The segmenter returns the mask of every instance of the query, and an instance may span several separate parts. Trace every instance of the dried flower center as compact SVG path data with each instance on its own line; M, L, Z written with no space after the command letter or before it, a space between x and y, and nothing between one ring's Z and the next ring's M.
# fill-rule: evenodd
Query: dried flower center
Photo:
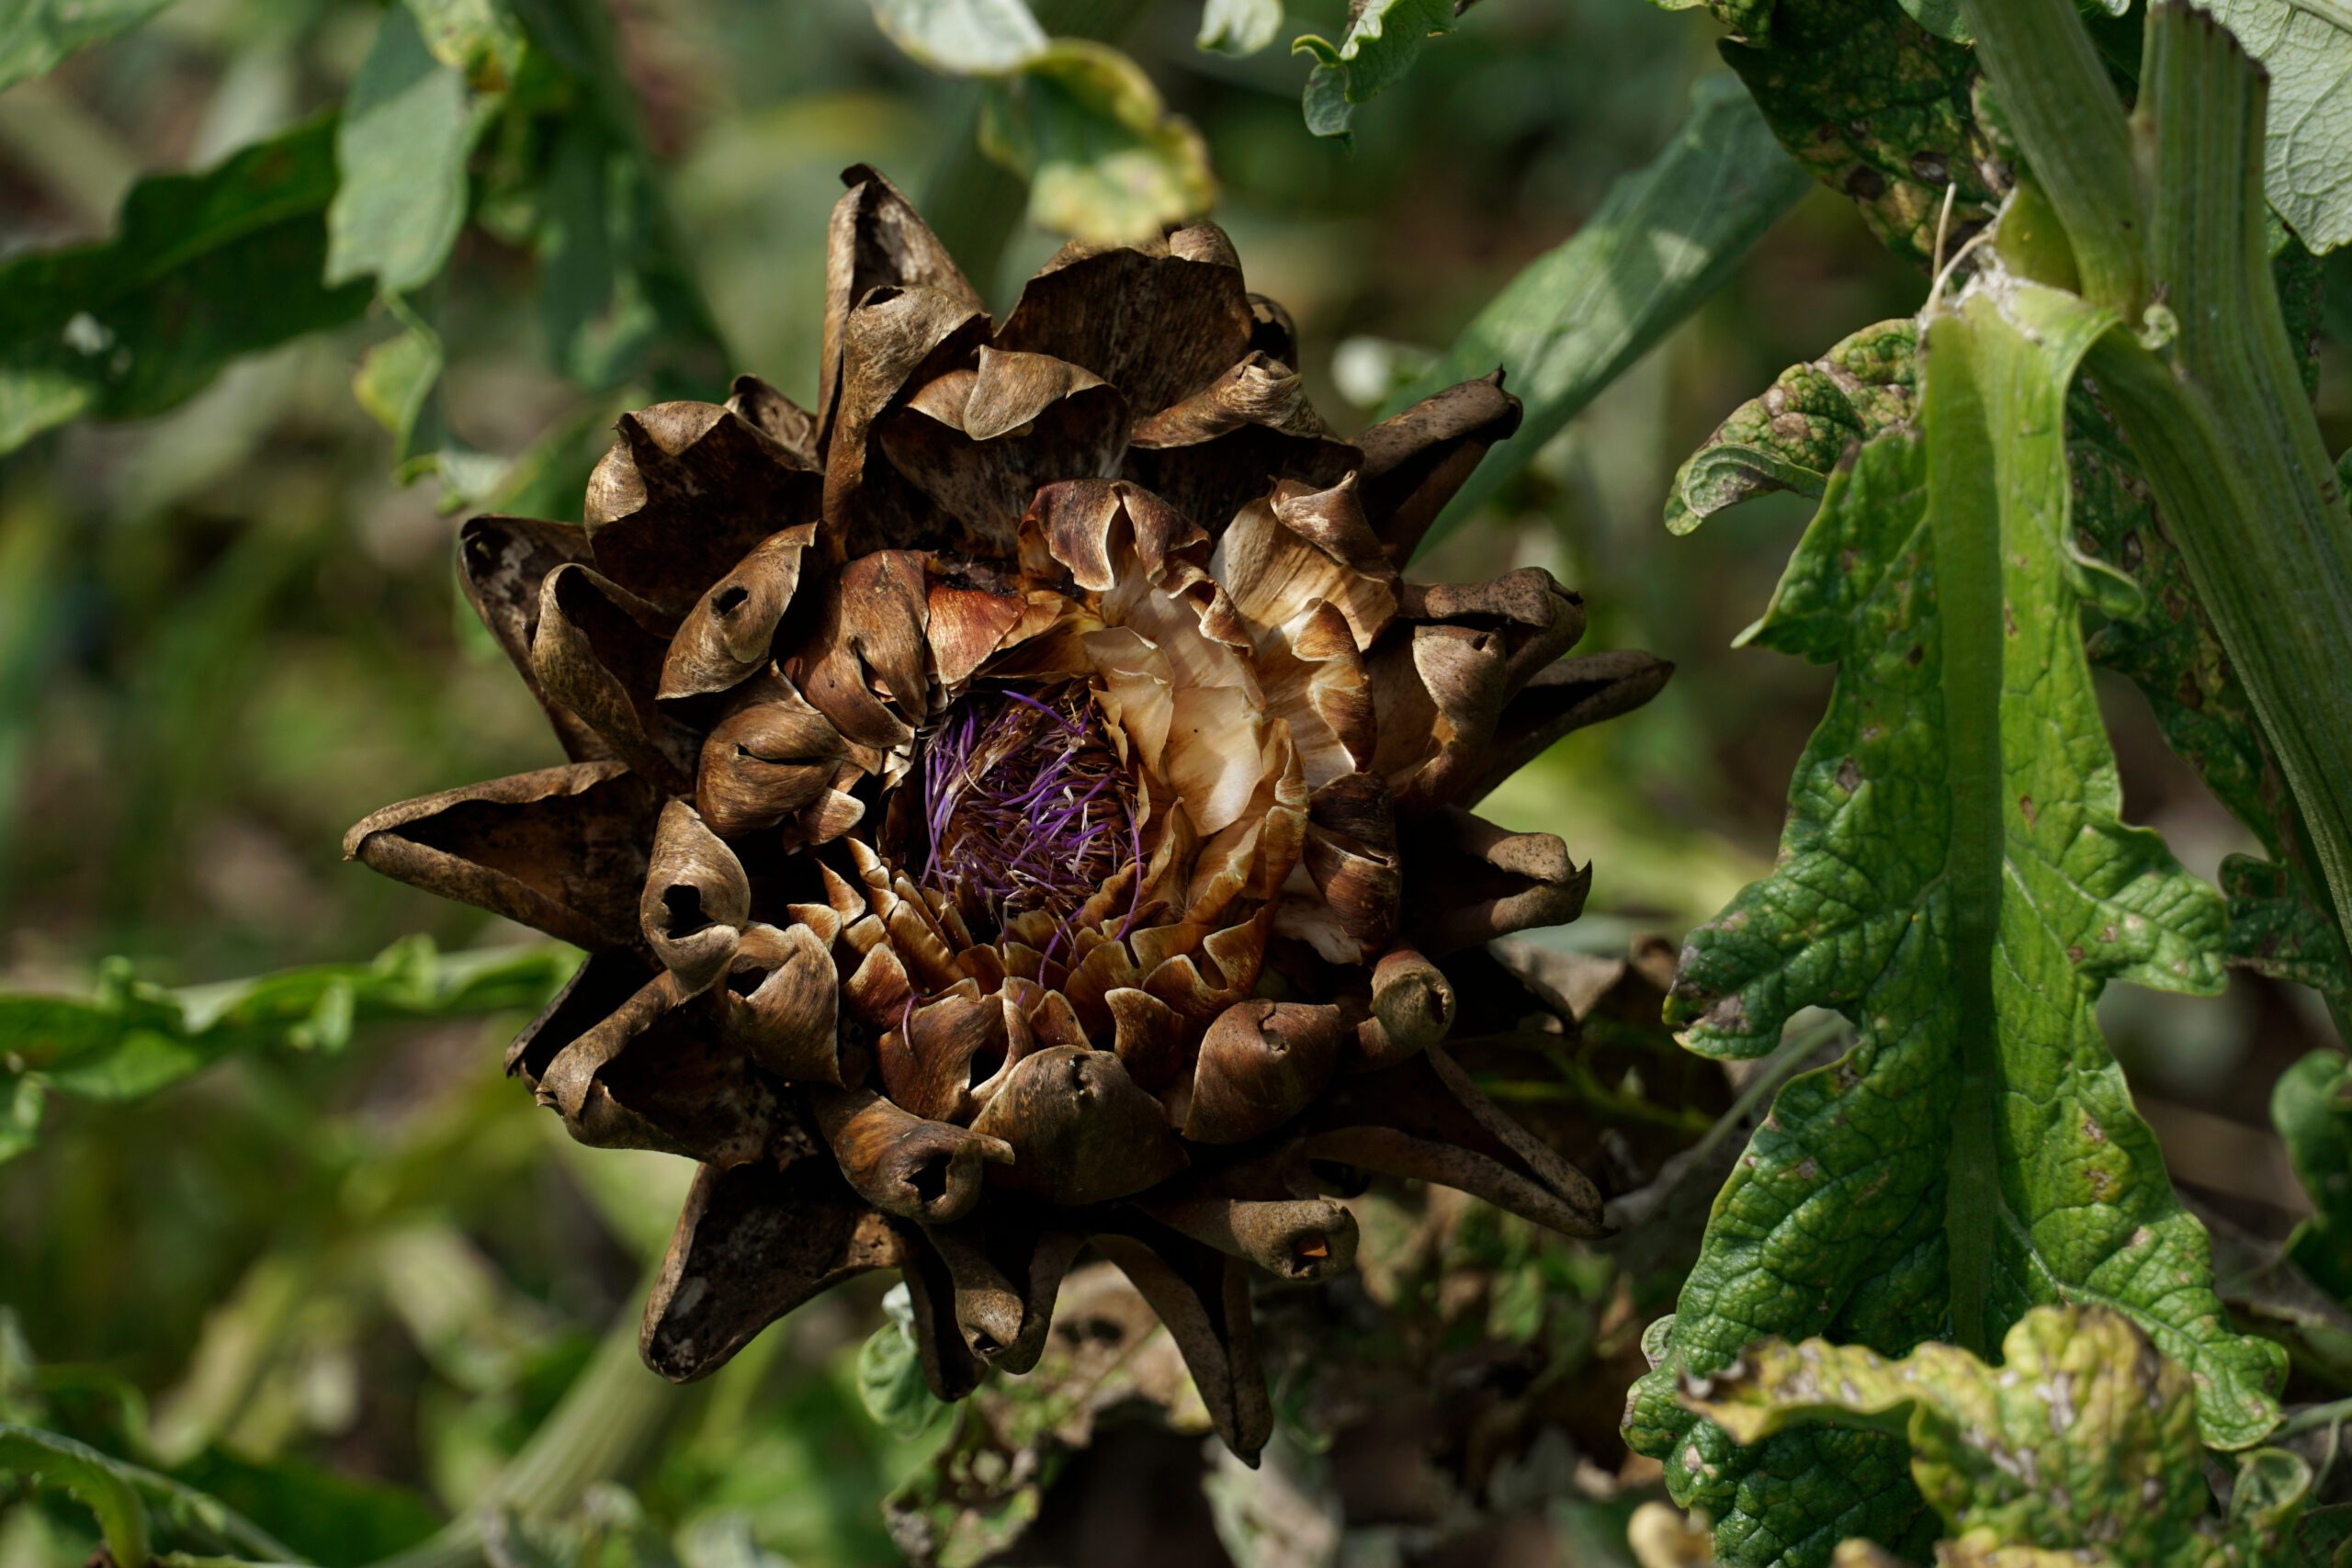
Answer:
M1134 784L1085 685L1074 682L1035 694L1002 688L977 689L955 704L925 739L922 761L922 806L928 845L922 881L952 897L975 933L992 938L1021 915L1043 910L1055 921L1047 956L1069 939L1069 924L1089 899L1141 856Z

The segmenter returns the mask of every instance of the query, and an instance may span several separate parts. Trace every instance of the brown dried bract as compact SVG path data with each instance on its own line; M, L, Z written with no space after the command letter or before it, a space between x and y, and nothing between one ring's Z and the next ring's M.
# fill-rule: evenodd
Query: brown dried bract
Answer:
M484 516L461 533L466 595L540 700L571 763L390 807L354 828L345 851L384 873L589 948L576 979L513 1043L507 1063L583 1142L679 1152L703 1164L644 1322L645 1358L669 1378L701 1376L793 1305L866 1269L903 1270L925 1374L944 1398L1038 1360L1062 1278L1089 1248L1122 1269L1170 1328L1218 1433L1253 1459L1272 1423L1251 1327L1251 1278L1317 1279L1351 1266L1357 1222L1330 1189L1374 1169L1451 1184L1576 1235L1602 1229L1594 1185L1481 1094L1448 1051L1485 1028L1492 938L1575 918L1589 877L1559 840L1486 823L1468 807L1554 739L1647 700L1668 667L1637 652L1562 658L1584 629L1582 601L1538 570L1466 585L1416 585L1400 570L1430 521L1519 414L1498 375L1464 384L1348 441L1306 397L1289 316L1247 288L1230 242L1205 223L1140 247L1065 250L999 324L899 192L860 167L832 220L817 410L745 376L722 403L666 402L625 417L589 488L585 527Z

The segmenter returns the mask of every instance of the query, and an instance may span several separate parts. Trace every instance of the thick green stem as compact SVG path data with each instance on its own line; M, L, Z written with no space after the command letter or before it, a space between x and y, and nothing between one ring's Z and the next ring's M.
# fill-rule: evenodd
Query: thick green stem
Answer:
M2120 340L2103 344L2090 363L2128 439L2149 470L2168 533L2182 550L2200 600L2244 683L2298 804L2332 898L2339 932L2352 931L2352 684L2343 677L2352 656L2352 522L2306 400L2276 296L2263 231L2264 79L2210 15L2167 5L2151 13L2140 119L2154 151L2151 276L2178 321L2178 340L2159 355Z
M2154 351L2114 331L2093 350L2087 365L2151 481L2169 535L2182 551L2201 604L2245 686L2308 829L2340 934L2352 933L2352 684L2342 677L2352 654L2352 522L2301 385L2269 270L2263 219L2264 78L2211 15L2174 3L2151 8L2137 118L2127 123L2070 0L1963 0L1993 85L2017 132L2030 172L2065 227L2086 298L2141 324L2143 304L2165 306L2145 315L2150 339L2177 334Z
M2072 0L1962 0L1981 59L2036 178L2046 190L2072 241L2086 298L2136 321L2148 298L2143 208L2131 131L2122 106Z

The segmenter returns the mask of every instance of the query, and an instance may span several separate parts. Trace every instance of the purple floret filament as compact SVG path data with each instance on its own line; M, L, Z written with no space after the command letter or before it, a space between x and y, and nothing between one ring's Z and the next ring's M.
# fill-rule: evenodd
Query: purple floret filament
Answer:
M967 915L1002 929L1021 914L1044 909L1057 922L1043 956L1051 961L1073 938L1069 923L1086 902L1134 863L1138 871L1119 937L1125 937L1140 909L1142 847L1133 780L1112 747L1084 686L1062 686L1053 701L1007 688L983 688L966 694L924 740L922 816L927 838L922 880L956 901ZM1055 735L1029 713L1059 727Z

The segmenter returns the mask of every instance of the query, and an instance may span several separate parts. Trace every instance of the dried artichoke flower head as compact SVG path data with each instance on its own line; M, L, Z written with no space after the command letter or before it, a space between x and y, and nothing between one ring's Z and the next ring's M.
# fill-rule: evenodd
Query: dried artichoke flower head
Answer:
M1250 1332L1249 1268L1306 1280L1349 1266L1355 1225L1326 1185L1361 1169L1445 1181L1571 1235L1600 1228L1592 1184L1482 1098L1442 1045L1457 1016L1448 955L1578 913L1588 878L1552 835L1505 832L1466 808L1560 734L1646 701L1668 670L1641 653L1562 658L1583 629L1582 602L1538 570L1470 585L1417 585L1398 571L1443 502L1520 416L1498 375L1457 386L1346 442L1303 395L1285 313L1248 291L1226 235L1204 223L1137 247L1063 250L999 324L896 188L860 167L832 218L819 409L809 413L748 376L723 405L671 401L626 416L588 491L585 526L483 515L460 534L465 591L548 712L569 762L386 807L352 829L345 850L385 874L503 914L589 950L576 979L511 1045L507 1063L584 1143L668 1150L701 1163L643 1325L646 1359L673 1380L711 1371L767 1324L843 1278L895 1266L910 1284L925 1374L944 1399L1037 1360L1061 1277L1089 1245L1125 1270L1175 1334L1224 1440L1254 1460L1271 1422Z

